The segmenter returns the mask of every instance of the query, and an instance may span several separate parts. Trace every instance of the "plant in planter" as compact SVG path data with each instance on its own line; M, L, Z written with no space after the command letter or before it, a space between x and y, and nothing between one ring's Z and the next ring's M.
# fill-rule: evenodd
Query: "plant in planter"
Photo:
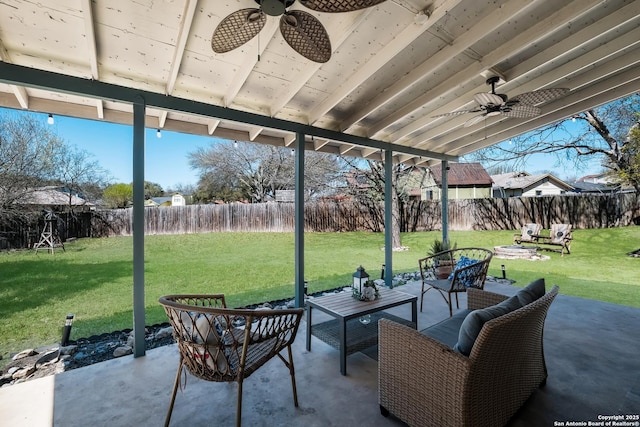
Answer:
M435 257L434 264L434 272L437 279L446 279L452 271L456 261L453 258L451 253L442 254L442 252L448 251L452 249L456 249L457 245L455 242L452 246L448 240L442 240L435 239L428 251L426 255Z

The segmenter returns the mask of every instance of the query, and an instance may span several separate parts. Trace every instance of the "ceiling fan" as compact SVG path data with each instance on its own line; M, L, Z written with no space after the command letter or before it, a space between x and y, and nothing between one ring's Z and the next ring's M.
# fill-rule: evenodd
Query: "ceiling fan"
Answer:
M241 46L256 36L264 26L268 15L273 16L280 16L280 30L285 41L297 52L313 62L324 63L330 59L332 50L330 40L324 27L319 20L309 13L299 10L287 10L296 0L254 0L260 7L242 9L232 13L223 19L214 31L211 43L213 51L217 53L226 53ZM386 0L298 0L300 4L314 11L331 13L355 11L377 5Z
M441 114L432 117L439 117L469 113L481 112L482 114L473 117L466 122L463 127L468 127L480 122L487 117L499 115L501 114L507 117L518 118L525 118L537 116L541 114L541 109L535 105L556 99L568 93L570 89L564 88L551 88L528 92L523 93L510 98L505 94L499 94L495 92L495 84L499 81L499 77L495 76L488 78L486 83L491 86L491 93L478 93L474 95L474 99L478 105L475 109L467 110L463 110Z

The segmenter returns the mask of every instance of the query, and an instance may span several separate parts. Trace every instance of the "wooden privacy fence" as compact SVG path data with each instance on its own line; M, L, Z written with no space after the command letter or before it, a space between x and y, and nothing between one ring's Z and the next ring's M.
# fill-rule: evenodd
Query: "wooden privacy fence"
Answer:
M518 230L524 223L534 222L542 224L543 228L548 228L555 223L572 223L574 228L602 228L638 224L640 220L640 209L637 196L633 194L611 195L582 195L492 199L449 200L449 229L454 230ZM290 203L195 205L179 207L167 207L147 208L145 218L145 233L150 234L175 234L232 231L267 232L290 232L294 230L294 205ZM383 224L377 224L381 215L372 215L360 205L352 202L305 203L305 231L315 232L364 231L383 228ZM401 205L401 231L428 231L441 229L441 203L437 201L415 201ZM102 225L101 235L131 235L132 209L101 211L99 220Z
M572 195L517 198L449 200L449 229L454 230L517 230L526 223L535 222L547 229L554 223L571 223L574 228L601 228L632 225L640 225L640 206L637 194L617 194L613 195ZM150 207L145 209L145 234L176 234L237 231L254 232L290 232L294 230L295 206L291 203L241 204L236 203L220 205L193 205L178 207ZM373 214L365 209L362 205L350 202L321 202L305 204L305 232L338 232L384 230L382 207ZM75 214L58 213L60 238L122 236L132 235L132 208ZM33 246L42 232L43 222L40 214L22 215L21 221L0 221L0 249L25 248ZM411 231L441 230L441 201L413 201L400 204L401 231Z

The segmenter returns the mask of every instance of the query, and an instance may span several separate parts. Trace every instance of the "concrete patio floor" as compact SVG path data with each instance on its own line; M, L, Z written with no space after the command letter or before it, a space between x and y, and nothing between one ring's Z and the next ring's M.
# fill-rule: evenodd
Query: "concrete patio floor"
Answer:
M556 422L579 421L598 421L601 415L636 415L640 413L640 331L640 309L559 295L551 306L545 326L545 351L549 374L546 387L537 390L510 422L509 426L554 426ZM178 359L177 346L171 345L148 351L145 357L135 358L129 356L0 389L0 426L47 426L163 426ZM377 398L377 362L363 353L348 356L346 377L339 374L339 352L314 337L310 353L305 350L305 326L303 322L294 345L294 359L300 407L294 408L288 371L279 359L274 359L244 381L243 425L251 426L402 426L400 420L380 416ZM171 426L232 426L235 420L237 384L209 383L188 376L184 393L178 391ZM419 313L419 330L448 316L447 304L434 292L428 292L423 313ZM519 288L488 282L486 290L512 295ZM419 296L420 282L413 282L396 289ZM405 305L389 311L410 319L410 305ZM467 306L464 294L460 300L461 307ZM314 314L314 322L322 320Z

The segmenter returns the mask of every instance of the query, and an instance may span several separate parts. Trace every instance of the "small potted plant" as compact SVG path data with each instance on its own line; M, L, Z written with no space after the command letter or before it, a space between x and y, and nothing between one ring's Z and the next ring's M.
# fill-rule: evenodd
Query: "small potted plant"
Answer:
M448 240L443 240L435 239L428 251L427 256L436 256L434 263L435 274L437 279L446 279L452 271L455 264L455 261L450 253L437 255L441 253L457 247L456 242L452 246Z

